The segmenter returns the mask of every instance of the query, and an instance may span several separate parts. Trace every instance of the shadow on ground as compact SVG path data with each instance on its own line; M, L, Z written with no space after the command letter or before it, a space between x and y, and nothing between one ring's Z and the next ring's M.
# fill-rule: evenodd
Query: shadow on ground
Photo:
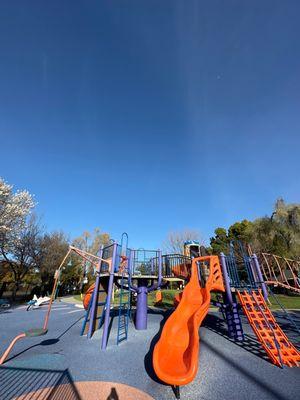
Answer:
M169 316L172 314L173 310L172 309L166 310L150 309L148 310L149 314L159 314L163 316L163 318L160 323L159 329L158 331L151 341L148 352L147 353L144 358L144 363L145 369L149 377L154 381L161 384L165 385L156 375L154 370L152 360L154 348L160 337L164 325Z
M53 345L59 342L60 338L64 336L70 329L80 321L83 317L82 316L79 318L74 322L64 331L56 338L51 339L47 339L42 341L41 342L31 346L16 354L6 360L6 362L10 361L23 354L29 350L36 347L42 346L46 346ZM2 400L1 396L0 399Z
M284 312L281 311L277 311L273 313L277 321L284 332L298 349L299 351L300 347L300 312L293 312L289 311L289 319Z
M236 362L224 355L221 351L217 349L212 345L203 339L202 342L206 345L208 349L224 361L230 367L236 370L238 375L242 376L244 378L249 381L250 385L256 386L262 391L266 393L271 398L278 400L286 400L290 397L287 397L271 387L272 383L268 384L264 382L255 375L253 374L239 363ZM273 368L278 368L277 366Z
M80 395L75 385L71 375L68 369L62 370L48 370L28 368L4 367L0 367L0 400L15 400L27 398L32 398L48 400L84 400ZM115 387L111 387L111 390L106 400L120 400L119 396Z
M255 355L269 363L271 363L266 353L259 342L248 334L244 334L245 340L241 342L236 341L228 336L228 330L226 326L225 321L214 314L208 314L204 321L203 326L204 327L212 331L221 336L235 345Z
M7 400L16 399L29 393L39 391L39 395L43 398L51 400L59 400L64 399L77 400L81 400L68 369L64 370L47 370L26 368L4 367L0 367L0 380L1 384L0 389L0 396L1 400Z

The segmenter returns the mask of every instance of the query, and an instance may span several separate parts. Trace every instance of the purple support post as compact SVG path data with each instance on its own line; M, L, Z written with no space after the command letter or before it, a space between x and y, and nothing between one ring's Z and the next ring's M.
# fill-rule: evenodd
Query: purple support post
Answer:
M255 268L254 262L251 256L250 259L250 265L253 277L255 283L259 283L260 279L259 280L256 270L256 266Z
M114 272L115 264L117 253L117 243L114 242L113 247L113 251L110 269L110 273L108 286L108 290L107 299L105 307L105 316L104 320L103 331L101 349L104 350L106 349L108 338L108 333L110 314L110 310L112 294L112 290L114 281Z
M131 275L129 280L130 284L130 289L137 293L137 300L136 315L135 326L137 330L147 330L147 309L148 293L156 289L161 286L162 280L162 254L160 250L158 253L159 264L158 269L158 282L147 288L148 279L139 279L139 283L137 288L131 285Z
M239 315L237 302L233 300L233 298L230 286L229 276L227 271L226 260L224 253L220 253L220 258L223 276L225 287L226 295L223 296L224 300L223 310L225 311L225 315L228 328L228 333L230 337L238 341L244 341L244 336L242 327L242 323Z
M95 284L95 286L92 298L92 304L90 313L89 326L87 337L87 338L91 338L93 334L95 325L95 320L97 313L97 307L100 282L101 264L101 260L99 262L99 264L97 270L97 274ZM100 258L102 258L103 254L103 246L102 244L100 249L99 256Z
M139 286L137 290L137 298L136 319L136 329L139 330L146 330L147 328L147 303L148 297L147 280L140 280L139 282Z
M128 282L129 288L131 291L135 291L135 289L132 285L132 280L131 278L133 274L134 262L135 255L135 251L134 250L130 250L130 252L128 264Z
M257 276L258 276L259 282L261 285L264 299L267 300L268 296L268 293L266 285L263 279L262 273L260 267L256 254L253 254L252 256L253 264L256 270Z
M223 277L224 280L226 293L228 302L232 305L233 304L233 300L230 285L229 278L226 265L226 259L224 253L221 253L220 256L221 265L222 269Z

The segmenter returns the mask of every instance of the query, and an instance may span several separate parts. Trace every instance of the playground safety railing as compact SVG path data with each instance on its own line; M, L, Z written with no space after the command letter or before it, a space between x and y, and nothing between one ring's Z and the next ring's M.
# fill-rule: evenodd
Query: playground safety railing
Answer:
M166 277L189 277L191 272L191 265L192 261L190 257L179 254L169 254L167 255L163 255L162 260L162 275Z
M290 290L300 293L300 283L299 279L300 269L300 261L286 258L272 254L266 253L260 253L259 259L262 271L265 281L276 286L277 285Z
M159 251L153 250L138 249L133 251L133 260L131 268L131 274L138 276L158 276L159 262L158 264Z
M252 270L251 261L250 257L244 257L243 262L237 262L236 258L231 254L225 256L226 266L230 281L230 286L237 288L244 288L244 287L256 289L258 287Z

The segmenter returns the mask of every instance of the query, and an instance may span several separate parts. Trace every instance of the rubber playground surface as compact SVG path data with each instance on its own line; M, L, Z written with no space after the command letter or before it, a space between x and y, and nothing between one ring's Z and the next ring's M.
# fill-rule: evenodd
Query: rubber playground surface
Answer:
M79 336L84 311L69 302L55 302L51 314L48 334L42 337L28 338L17 343L5 364L0 369L0 400L21 399L49 399L92 400L153 399L162 400L175 398L171 387L158 382L152 367L152 351L166 316L165 312L155 309L149 310L147 331L137 331L131 322L128 339L116 346L116 332L117 318L113 318L107 351L100 351L102 330L96 332L91 340ZM212 310L206 318L200 330L200 357L198 374L193 382L181 389L181 399L254 399L266 399L295 400L300 397L300 368L278 368L271 363L255 337L252 330L242 316L247 340L242 343L235 343L227 337L227 330L221 314ZM46 311L46 306L26 313L24 306L0 313L0 352L2 353L9 342L16 334L30 328L40 327ZM293 327L282 316L282 312L274 312L276 318L295 345L300 345ZM293 318L300 324L300 312L292 312Z

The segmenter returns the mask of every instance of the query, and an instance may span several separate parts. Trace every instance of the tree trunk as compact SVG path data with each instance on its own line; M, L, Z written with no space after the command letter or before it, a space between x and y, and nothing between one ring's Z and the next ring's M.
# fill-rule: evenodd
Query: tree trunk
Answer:
M1 299L5 290L6 290L7 282L3 282L0 289L0 299Z
M21 283L20 281L16 281L14 284L13 290L12 293L12 301L15 301L17 292L19 289L20 283Z
M30 285L31 284L27 284L25 293L25 297L27 297L28 292Z

